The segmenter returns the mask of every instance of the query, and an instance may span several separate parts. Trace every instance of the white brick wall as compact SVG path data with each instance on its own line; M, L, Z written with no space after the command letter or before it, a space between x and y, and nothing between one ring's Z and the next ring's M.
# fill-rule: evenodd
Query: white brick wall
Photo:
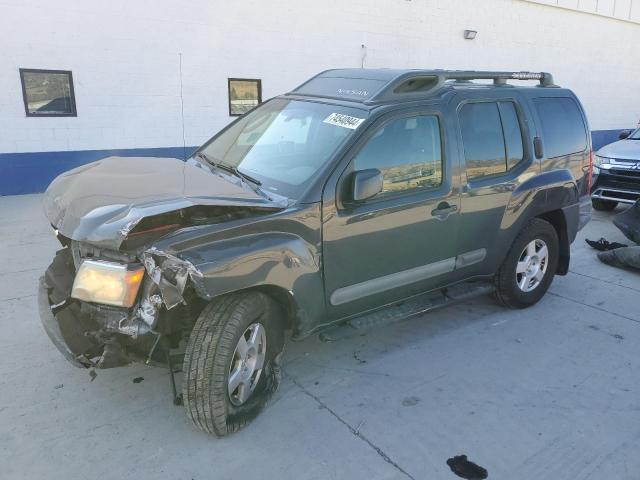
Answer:
M217 0L111 0L105 3L85 0L0 0L0 153L42 151L182 146L180 104L179 53L183 54L184 112L186 145L198 145L229 121L227 102L227 77L262 78L264 99L286 91L325 68L361 66L361 44L367 45L366 67L384 67L540 70L551 71L559 84L572 88L584 102L593 129L613 129L634 126L640 118L639 24L518 0L248 0L241 2ZM18 67L73 70L78 118L26 118L24 111L19 74ZM464 28L480 32L473 42L462 39Z

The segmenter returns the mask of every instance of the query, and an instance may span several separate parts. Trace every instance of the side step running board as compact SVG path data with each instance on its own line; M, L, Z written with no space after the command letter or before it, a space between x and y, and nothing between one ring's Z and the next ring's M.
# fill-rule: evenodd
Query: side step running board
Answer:
M403 302L394 304L364 315L356 317L336 326L330 327L320 333L319 337L321 341L330 342L358 335L369 329L387 325L421 315L430 311L464 301L485 294L491 294L495 289L493 283L476 281L462 283L433 292L426 293Z

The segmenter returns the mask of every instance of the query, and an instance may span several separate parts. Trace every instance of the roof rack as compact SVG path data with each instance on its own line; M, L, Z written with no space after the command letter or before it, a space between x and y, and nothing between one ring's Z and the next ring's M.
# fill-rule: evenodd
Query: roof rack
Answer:
M494 84L501 85L505 84L507 80L535 80L539 81L541 87L555 87L553 80L553 76L547 72L529 72L525 71L513 72L501 72L479 71L443 71L443 75L447 80L451 79L460 80L489 79L494 80Z
M497 86L507 85L507 80L523 80L538 81L540 87L557 87L553 81L553 76L546 72L527 72L440 70L402 70L380 69L339 69L322 72L295 89L290 93L310 96L327 97L360 102L370 104L401 98L406 99L424 96L436 92L448 82L453 80L457 83L466 83L472 80L493 80L493 84Z
M433 70L431 71L411 71L397 77L370 98L366 102L378 102L397 98L397 95L410 93L423 95L428 92L430 93L440 88L448 81L454 80L455 82L466 83L475 80L493 80L493 84L497 86L507 85L507 80L525 80L538 81L540 87L557 87L553 81L553 76L546 72L503 72L481 71L461 71Z

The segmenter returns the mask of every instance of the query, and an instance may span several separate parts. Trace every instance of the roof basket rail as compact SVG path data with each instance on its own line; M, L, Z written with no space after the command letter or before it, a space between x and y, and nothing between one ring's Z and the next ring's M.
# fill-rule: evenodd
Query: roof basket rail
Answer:
M505 85L507 80L535 80L539 81L541 87L556 87L553 80L553 76L547 72L528 72L524 71L516 72L496 72L474 71L443 71L441 75L447 80L458 80L465 81L485 79L493 80L495 85Z
M523 71L517 72L471 71L427 70L420 71L416 70L400 75L365 103L374 103L397 98L397 94L415 96L419 96L437 91L448 81L452 80L462 83L469 83L473 80L493 80L494 85L498 86L507 85L507 80L523 80L538 81L540 87L558 87L554 83L552 74L545 72L527 72Z

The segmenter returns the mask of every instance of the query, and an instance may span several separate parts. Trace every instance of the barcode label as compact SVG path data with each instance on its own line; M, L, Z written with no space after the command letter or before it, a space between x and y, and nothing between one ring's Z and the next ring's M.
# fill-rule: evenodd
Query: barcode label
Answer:
M359 118L343 114L336 113L332 113L322 122L346 128L355 130L364 120L363 118Z

